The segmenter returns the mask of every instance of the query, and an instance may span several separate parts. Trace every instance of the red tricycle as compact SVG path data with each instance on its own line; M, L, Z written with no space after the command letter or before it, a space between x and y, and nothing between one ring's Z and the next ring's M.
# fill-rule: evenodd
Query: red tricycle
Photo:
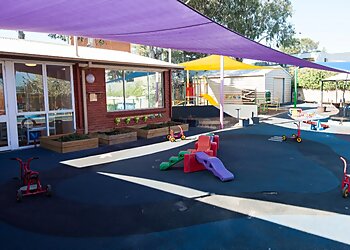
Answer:
M181 126L179 124L178 126L180 130L180 132L176 133L175 134L173 130L170 130L170 133L167 137L168 140L172 142L175 142L177 138L178 139L184 140L186 139L186 135L185 137L184 132Z
M347 174L347 164L346 160L342 157L339 158L343 161L344 164L343 177L341 188L342 190L342 196L345 198L347 198L349 194L350 178L350 174Z
M22 200L24 196L28 196L33 195L45 193L47 196L51 196L52 192L52 190L51 185L46 185L44 188L42 185L39 178L39 172L31 170L30 169L30 162L35 159L38 159L38 157L33 157L25 161L19 158L11 158L11 160L15 160L19 162L20 168L20 186L21 186L17 191L16 201L20 201Z

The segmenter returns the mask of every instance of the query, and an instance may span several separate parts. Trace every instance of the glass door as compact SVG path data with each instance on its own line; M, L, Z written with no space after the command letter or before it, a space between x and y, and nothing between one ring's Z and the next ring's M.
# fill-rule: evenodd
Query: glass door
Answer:
M4 77L4 64L0 62L0 151L7 150L9 149L9 145L8 126L8 118L6 108L6 91Z

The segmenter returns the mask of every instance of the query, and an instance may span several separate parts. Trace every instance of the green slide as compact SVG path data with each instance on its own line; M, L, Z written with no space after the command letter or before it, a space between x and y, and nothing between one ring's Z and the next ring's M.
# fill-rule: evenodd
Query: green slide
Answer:
M185 151L180 151L178 154L178 156L174 156L170 157L168 162L162 162L160 165L160 170L165 170L169 168L179 162L183 160L185 154L189 154L191 152Z

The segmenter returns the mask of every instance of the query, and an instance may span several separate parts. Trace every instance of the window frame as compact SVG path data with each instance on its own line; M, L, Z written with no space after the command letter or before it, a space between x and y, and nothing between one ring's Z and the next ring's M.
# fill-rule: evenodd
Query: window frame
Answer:
M106 111L108 114L124 112L126 113L147 111L152 112L152 111L161 112L165 111L165 81L164 72L167 71L163 69L145 68L131 68L127 67L123 68L117 67L106 67L105 70L105 80L106 102ZM151 107L147 108L129 109L125 109L126 105L126 78L126 71L143 72L152 72L159 73L161 77L161 82L160 86L162 87L161 89L162 103L161 101L162 107ZM123 77L122 81L123 87L122 85L123 91L123 103L124 109L118 110L113 110L109 111L107 101L108 97L107 92L106 71L109 70L122 71L122 75Z
M73 65L72 63L56 62L47 61L27 60L6 60L13 63L14 80L16 79L16 75L15 64L22 64L31 63L40 64L42 67L43 86L44 102L44 111L26 112L19 112L16 104L15 110L16 114L16 120L18 116L45 115L46 121L46 127L47 135L50 136L49 119L49 114L70 113L68 112L72 113L73 121L73 128L76 132L76 120L75 101L74 84ZM50 110L49 107L48 85L47 76L47 65L54 66L62 66L69 67L70 77L71 96L72 108L70 109L54 110ZM17 95L15 92L15 99L17 104Z

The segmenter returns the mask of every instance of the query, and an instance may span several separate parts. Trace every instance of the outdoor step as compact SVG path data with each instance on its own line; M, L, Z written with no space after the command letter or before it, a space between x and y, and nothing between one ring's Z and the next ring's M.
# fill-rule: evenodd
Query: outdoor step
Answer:
M217 119L210 118L212 119L206 118L202 118L204 119L198 119L198 127L213 128L220 128L220 119L215 118ZM238 120L235 118L229 117L225 117L223 123L225 127L228 127L233 126L238 123Z

